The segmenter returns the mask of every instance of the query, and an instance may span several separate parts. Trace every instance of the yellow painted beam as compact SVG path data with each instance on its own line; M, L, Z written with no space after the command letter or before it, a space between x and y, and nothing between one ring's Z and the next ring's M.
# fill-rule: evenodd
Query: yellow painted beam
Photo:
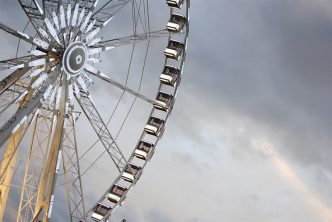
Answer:
M4 173L3 179L0 184L0 221L2 222L5 211L7 201L11 183L15 168L17 157L17 155L16 148L21 138L23 130L23 126L21 126L10 138L8 142L6 153L5 153L3 161L1 163L0 172L1 176ZM6 167L8 163L8 167L6 171L5 173L4 171Z
M15 167L17 159L17 147L19 144L22 138L24 129L26 128L26 123L23 123L16 132L12 134L8 141L7 148L2 160L0 168L0 175L3 175L2 180L1 182L0 180L0 222L4 221L3 220L4 215L7 202L8 196L10 190L12 179L15 169ZM30 91L23 99L19 104L19 108L23 107L29 100L32 96L34 91Z
M35 221L39 221L40 217L42 222L47 222L49 218L49 213L51 206L53 198L53 193L56 179L57 175L56 171L58 159L62 157L58 155L61 149L63 137L65 113L66 108L67 92L67 87L66 76L63 80L63 85L64 91L63 89L60 102L60 106L57 117L56 126L54 130L53 137L48 156L47 163L40 182L38 188L38 194L35 211L35 216L34 214Z

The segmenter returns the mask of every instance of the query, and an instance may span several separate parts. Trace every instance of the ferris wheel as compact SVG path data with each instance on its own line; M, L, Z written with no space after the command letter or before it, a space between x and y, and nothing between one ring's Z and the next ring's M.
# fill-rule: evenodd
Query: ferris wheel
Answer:
M174 105L177 91L181 80L186 54L186 48L189 29L190 0L17 0L29 20L23 31L0 22L0 30L7 36L17 39L18 43L13 58L0 61L0 145L1 149L0 184L0 221L7 220L21 222L54 221L57 206L66 206L68 213L67 221L108 221L113 213L124 201L141 176L146 165L152 157L158 142L161 138ZM136 118L144 123L138 130L134 145L125 147L118 141L119 135L124 134L123 125L128 124L128 116L135 112L134 103L140 101L148 112ZM113 168L115 173L103 178L90 176L88 180L102 184L104 189L99 196L87 197L84 179L87 172L94 169L101 158L106 156L108 161L103 161L103 168ZM78 136L83 127L90 129L98 139L92 146L83 149ZM115 73L120 72L116 64L111 66L107 56L117 51L122 56L128 59L125 69L129 72ZM107 122L102 116L106 111L99 109L97 101L105 101L103 105L108 108L108 100L113 100L114 106ZM120 92L98 98L101 94L93 95L102 83L105 87L116 89ZM127 94L134 99L127 108L122 108L120 112L125 114L123 119L118 119L112 114L117 113ZM66 203L56 203L59 187L59 181L63 182ZM143 75L148 70L159 70L152 75L158 81L149 80L144 82ZM89 157L98 141L102 154ZM114 120L119 123L119 130L112 130L109 123ZM143 83L146 88L151 88L154 94L145 93L142 89ZM14 205L10 197L13 191L18 197ZM137 80L135 87L129 84L130 78ZM9 209L15 208L15 218ZM148 56L160 59L150 61ZM83 118L87 119L85 124L80 124ZM138 128L139 123L128 128ZM137 74L129 75L131 69Z

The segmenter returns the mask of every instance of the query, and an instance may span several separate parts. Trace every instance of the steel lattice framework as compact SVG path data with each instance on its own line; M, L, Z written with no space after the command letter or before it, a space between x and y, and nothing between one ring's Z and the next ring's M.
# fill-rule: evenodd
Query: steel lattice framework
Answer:
M189 31L189 16L190 0L160 0L152 2L163 9L168 20L162 22L159 29L151 29L150 21L159 19L151 17L161 12L153 14L150 0L108 0L100 2L96 0L18 0L18 4L28 18L28 23L23 32L0 22L0 30L19 40L15 58L0 60L1 79L0 84L0 118L1 122L0 135L1 160L0 169L0 222L6 217L6 207L13 209L8 200L11 194L19 191L16 222L49 221L54 218L57 190L63 184L69 217L66 221L108 221L111 215L118 206L122 205L129 192L140 178L146 165L152 157L158 142L162 136L168 119L173 108L178 88L180 84L186 55L187 42ZM84 175L97 164L104 155L108 158L117 172L113 177L113 183L104 184L105 192L98 198L86 200L84 189ZM145 127L139 135L135 146L131 148L119 143L118 138L137 99L151 109L147 121L143 120ZM164 61L160 70L159 86L150 87L158 89L155 97L141 91L145 68L156 64L147 62L151 46L150 42L155 39L166 44L164 52ZM106 64L101 60L106 51L125 48L130 45L131 53L126 82L121 82L108 73L102 71L101 65ZM109 119L105 121L93 98L92 92L94 79L122 92ZM110 32L107 28L115 17L129 11L131 33L122 37L103 39L102 35ZM78 145L77 132L81 130L76 125L82 113L88 121L88 125L98 138L95 144L83 153ZM128 80L136 48L141 43L145 44L145 50L140 56L142 69L138 89L128 86ZM109 124L126 94L131 95L134 99L125 116L117 133L109 129ZM82 159L86 158L98 141L104 151L82 169ZM31 50L22 54L20 45L24 43L30 45ZM30 27L34 34L29 35L25 30Z

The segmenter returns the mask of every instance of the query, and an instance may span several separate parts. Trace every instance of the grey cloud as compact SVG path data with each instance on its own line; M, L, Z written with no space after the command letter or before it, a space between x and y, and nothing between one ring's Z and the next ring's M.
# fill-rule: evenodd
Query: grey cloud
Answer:
M322 163L331 170L330 162L324 159L330 155L328 148L331 144L331 115L332 104L327 98L332 92L331 61L332 53L330 41L332 33L330 24L331 16L326 13L322 13L310 2L270 1L254 3L233 2L225 4L220 13L212 15L211 23L216 29L215 34L203 38L197 37L200 46L206 49L202 53L196 45L189 48L189 64L186 68L185 79L190 83L184 85L185 100L192 103L188 110L195 111L196 115L189 115L185 118L188 125L180 124L182 120L177 120L183 129L194 134L193 138L198 138L199 127L190 127L194 124L199 125L216 122L223 124L222 110L226 110L242 117L251 119L254 124L264 126L264 130L269 132L269 137L281 142L279 149L290 154L295 159L304 163ZM191 29L198 32L206 33L209 28L197 25ZM177 119L183 118L180 113ZM197 119L189 120L193 116Z
M152 222L156 221L161 222L175 222L169 216L161 211L162 210L156 209L152 209L145 213L144 218L146 222Z
M331 154L331 116L332 106L329 96L332 92L331 65L332 52L331 47L332 32L330 11L321 8L331 8L329 1L288 1L284 0L250 1L211 1L192 1L191 29L187 61L176 105L166 129L165 135L144 175L122 208L117 211L114 221L119 221L123 218L127 218L128 222L151 221L165 222L178 221L218 221L222 220L230 222L247 221L320 221L319 213L306 205L303 197L276 175L270 173L269 157L255 150L250 144L250 137L264 137L273 143L281 155L301 166L298 171L308 173L303 179L316 191L329 199L332 167L330 159ZM92 88L95 95L101 96L118 93L103 86L97 81ZM105 69L113 68L124 56L119 53L117 59L111 57L109 64ZM111 108L101 100L96 99L96 104L107 114ZM95 186L87 190L87 199L95 201ZM4 21L15 25L6 12ZM80 144L93 142L91 138L83 138ZM309 167L318 167L317 171L309 172ZM195 201L203 203L204 209L198 207ZM146 76L147 83L152 84L151 76ZM133 121L131 127L143 127ZM170 196L169 187L175 188ZM150 72L159 74L160 70L153 70ZM102 172L97 177L104 179ZM169 214L173 208L179 209Z
M114 216L113 220L116 221L120 222L121 221L124 219L126 219L127 222L142 222L145 220L142 220L142 215L141 217L142 212L136 207L131 205L132 204L129 204L124 207L121 207L121 209L117 210L113 216Z

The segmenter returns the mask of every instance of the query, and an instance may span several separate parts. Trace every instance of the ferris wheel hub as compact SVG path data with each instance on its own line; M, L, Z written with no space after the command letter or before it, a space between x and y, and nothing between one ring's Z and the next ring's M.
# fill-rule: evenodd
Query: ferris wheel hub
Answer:
M64 70L68 75L74 76L79 75L84 68L87 60L87 47L84 43L80 41L76 41L76 42L71 43L66 49L63 55L62 62Z

